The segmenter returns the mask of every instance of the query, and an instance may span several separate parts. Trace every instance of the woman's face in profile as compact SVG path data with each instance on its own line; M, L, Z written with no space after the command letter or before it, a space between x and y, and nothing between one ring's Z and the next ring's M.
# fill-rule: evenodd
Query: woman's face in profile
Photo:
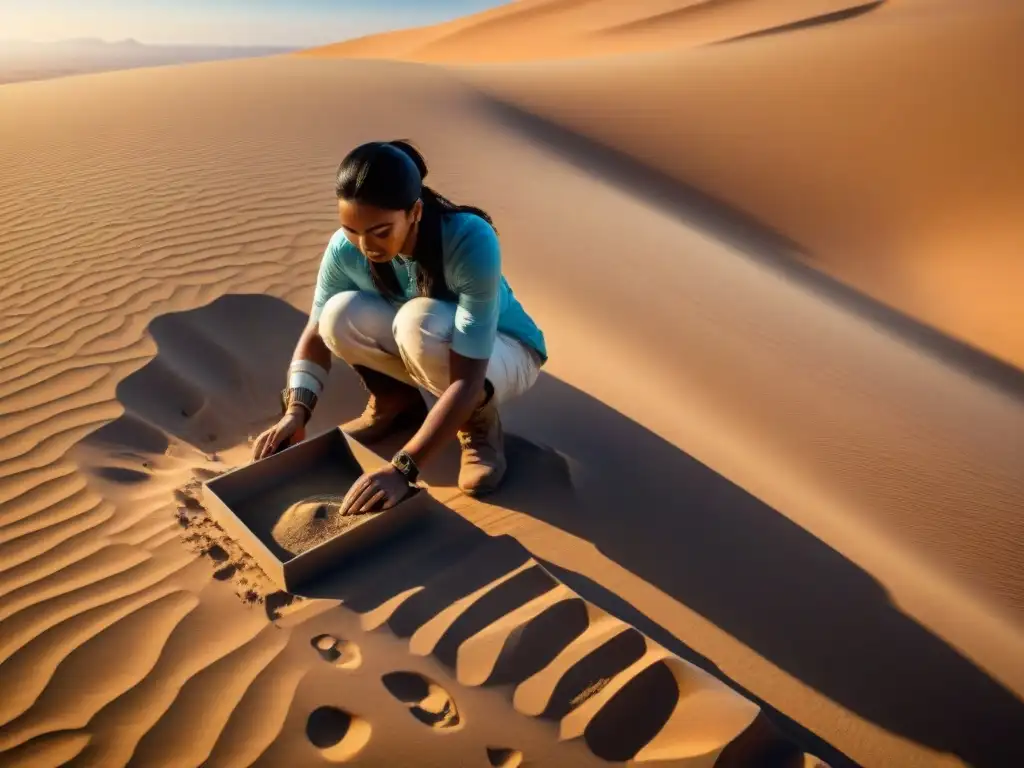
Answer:
M368 260L379 263L389 262L399 254L407 239L412 226L419 218L422 204L419 200L410 211L384 209L361 203L340 199L338 205L340 222L347 239L359 248Z

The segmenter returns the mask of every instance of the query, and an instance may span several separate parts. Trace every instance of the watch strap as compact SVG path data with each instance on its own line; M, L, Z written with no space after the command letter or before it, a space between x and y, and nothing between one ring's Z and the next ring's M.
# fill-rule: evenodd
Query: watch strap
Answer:
M419 475L419 469L409 454L406 451L402 450L395 454L391 461L391 465L411 484L417 482Z

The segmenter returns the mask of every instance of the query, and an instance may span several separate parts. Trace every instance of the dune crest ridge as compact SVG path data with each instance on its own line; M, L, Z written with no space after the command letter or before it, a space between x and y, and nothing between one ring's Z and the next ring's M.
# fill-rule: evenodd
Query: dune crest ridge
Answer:
M296 52L294 56L374 58L451 64L513 62L599 57L702 45L799 26L831 22L872 10L886 0L669 0L635 0L627 4L611 0L519 0L477 14L436 25L364 37Z

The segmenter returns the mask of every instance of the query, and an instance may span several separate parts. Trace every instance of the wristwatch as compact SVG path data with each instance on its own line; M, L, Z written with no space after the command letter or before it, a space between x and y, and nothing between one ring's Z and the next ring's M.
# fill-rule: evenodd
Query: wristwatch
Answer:
M419 476L419 470L412 458L408 453L403 450L395 454L391 461L391 465L411 484L415 483Z

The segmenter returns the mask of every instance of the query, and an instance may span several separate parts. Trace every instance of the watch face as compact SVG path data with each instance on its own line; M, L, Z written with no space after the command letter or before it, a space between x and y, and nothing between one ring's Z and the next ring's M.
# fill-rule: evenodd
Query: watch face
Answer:
M393 458L392 462L395 467L406 476L412 475L415 471L410 457L403 453L399 453Z

